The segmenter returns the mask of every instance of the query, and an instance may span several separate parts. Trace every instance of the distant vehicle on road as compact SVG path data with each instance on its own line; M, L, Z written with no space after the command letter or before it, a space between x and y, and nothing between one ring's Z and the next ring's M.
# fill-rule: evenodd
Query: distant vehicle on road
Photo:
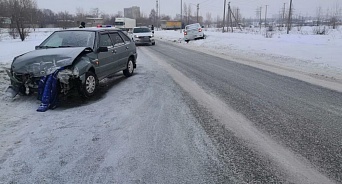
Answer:
M182 25L181 21L162 21L161 24L161 28L165 30L175 30L183 28L182 27Z
M67 94L72 90L77 90L83 97L90 97L94 95L97 89L99 81L120 71L127 77L131 76L136 66L137 55L135 43L119 29L107 28L84 28L82 29L73 29L57 31L53 33L45 40L33 51L15 57L11 65L10 71L7 71L11 81L11 88L16 94L20 93L24 95L32 94L34 92L39 92L40 82L46 77L59 71L56 77L58 84L58 94Z
M122 30L127 31L132 30L135 26L136 28L136 19L126 18L116 18L115 21L115 27Z
M134 27L132 31L132 38L136 44L148 44L155 45L154 33L147 27Z
M199 23L195 23L195 24L186 25L185 27L184 34L184 39L187 43L188 42L191 40L200 39L204 39L205 37L205 35L201 26Z

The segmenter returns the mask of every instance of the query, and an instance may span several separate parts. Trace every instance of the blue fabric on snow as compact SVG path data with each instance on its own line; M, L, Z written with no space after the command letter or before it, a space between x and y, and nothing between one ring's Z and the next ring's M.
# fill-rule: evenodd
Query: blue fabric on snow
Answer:
M41 101L42 99L43 94L45 86L48 76L44 76L39 80L38 89L38 94L37 99Z
M56 108L56 107L58 104L58 81L57 76L59 71L64 69L62 68L57 70L52 74L42 77L39 83L38 94L38 99L40 99L42 103L41 104L37 110L39 112L44 112L48 110L49 108L52 109Z

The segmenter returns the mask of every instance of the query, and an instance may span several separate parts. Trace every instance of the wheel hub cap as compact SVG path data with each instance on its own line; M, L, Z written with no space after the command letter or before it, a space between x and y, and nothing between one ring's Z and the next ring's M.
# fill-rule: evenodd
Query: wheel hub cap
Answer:
M133 67L133 62L131 61L129 61L128 65L128 69L129 73L132 73L134 68Z
M86 89L88 93L93 93L94 91L96 86L96 82L94 77L93 76L89 76L86 81Z

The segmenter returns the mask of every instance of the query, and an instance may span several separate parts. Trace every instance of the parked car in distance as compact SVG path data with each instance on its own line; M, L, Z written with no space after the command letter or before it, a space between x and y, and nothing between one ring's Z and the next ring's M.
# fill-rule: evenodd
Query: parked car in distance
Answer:
M132 38L136 44L148 44L155 45L154 33L147 27L134 27L132 30Z
M40 79L53 73L58 70L58 81L59 85L58 90L59 94L67 95L71 90L77 90L83 97L90 97L94 95L98 87L99 81L120 71L127 77L131 76L136 68L137 56L136 47L133 41L125 34L121 30L112 28L85 28L83 29L71 29L56 31L54 32L38 46L36 46L35 50L15 57L11 65L10 71L7 71L11 81L11 88L16 92L26 95L37 92Z
M189 40L204 39L205 37L205 36L202 28L200 24L199 23L196 23L188 25L185 26L184 35L184 40L187 42L191 41Z

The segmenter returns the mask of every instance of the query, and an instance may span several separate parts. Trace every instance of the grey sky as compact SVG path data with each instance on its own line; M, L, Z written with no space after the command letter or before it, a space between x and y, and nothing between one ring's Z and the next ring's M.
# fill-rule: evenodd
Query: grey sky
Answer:
M123 8L134 6L139 6L145 15L149 15L151 9L156 8L156 0L36 0L39 8L45 8L53 10L54 12L67 11L70 13L75 13L76 8L82 8L85 12L89 12L93 8L99 8L100 12L104 12L110 14L115 14L119 11L123 11ZM231 2L231 7L239 7L241 14L246 18L256 18L256 10L258 7L262 7L263 17L265 12L265 5L268 5L268 17L278 13L283 7L285 2L288 9L290 0L226 0ZM293 0L295 10L295 14L308 15L315 15L316 9L317 7L321 6L325 12L328 8L332 8L337 2L342 8L342 0ZM207 12L211 12L213 18L215 19L218 14L221 18L223 14L223 4L224 0L183 0L187 5L191 4L193 15L196 11L196 4L200 2L200 15L205 16ZM159 0L160 4L161 14L169 15L173 18L177 13L180 14L180 5L181 0Z

